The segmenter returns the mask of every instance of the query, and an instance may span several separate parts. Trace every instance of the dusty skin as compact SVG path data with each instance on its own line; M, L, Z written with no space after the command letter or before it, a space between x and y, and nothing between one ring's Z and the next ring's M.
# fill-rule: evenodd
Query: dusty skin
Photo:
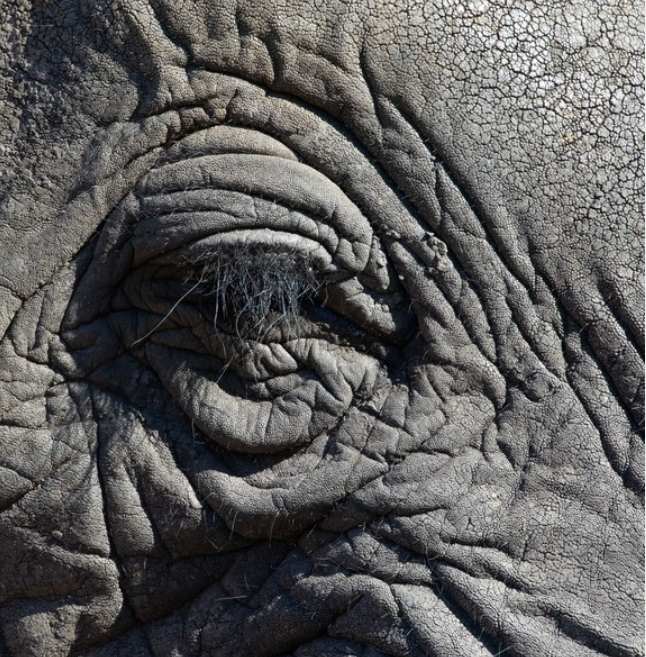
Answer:
M0 0L0 657L492 657L635 657L643 655L643 219L642 19L639 2L359 2L156 0Z

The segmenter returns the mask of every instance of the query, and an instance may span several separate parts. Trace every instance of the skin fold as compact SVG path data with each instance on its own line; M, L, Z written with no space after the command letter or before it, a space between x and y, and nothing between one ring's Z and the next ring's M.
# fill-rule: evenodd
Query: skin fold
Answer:
M0 656L310 657L317 656L643 656L643 347L641 17L635 4L456 2L274 2L0 1L0 222Z

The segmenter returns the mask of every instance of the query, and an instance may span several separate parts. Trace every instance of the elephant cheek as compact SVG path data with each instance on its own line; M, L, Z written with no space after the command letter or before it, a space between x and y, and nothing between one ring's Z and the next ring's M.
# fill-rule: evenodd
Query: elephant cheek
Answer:
M245 476L237 460L233 462L233 467L224 466L204 468L196 477L196 488L208 504L236 535L253 539L288 539L316 523L352 491L381 476L389 469L385 459L375 457L375 450L370 445L382 438L382 429L374 419L357 408L351 408L335 431L333 442L325 435L314 439L307 449ZM241 459L250 457L242 454Z

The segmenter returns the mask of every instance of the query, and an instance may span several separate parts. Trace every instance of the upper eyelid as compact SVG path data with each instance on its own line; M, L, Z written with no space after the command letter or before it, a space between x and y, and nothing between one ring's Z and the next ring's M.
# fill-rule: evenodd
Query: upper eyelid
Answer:
M311 213L313 217L325 217L327 222L333 227L349 251L348 256L358 260L358 267L362 268L369 255L373 230L359 210L342 192L335 184L309 166L270 156L259 156L247 154L205 156L191 160L169 164L163 168L152 171L141 180L134 193L142 197L144 206L150 197L176 192L175 198L181 202L181 193L202 190L202 197L206 200L209 194L217 195L222 190L278 201L297 211Z

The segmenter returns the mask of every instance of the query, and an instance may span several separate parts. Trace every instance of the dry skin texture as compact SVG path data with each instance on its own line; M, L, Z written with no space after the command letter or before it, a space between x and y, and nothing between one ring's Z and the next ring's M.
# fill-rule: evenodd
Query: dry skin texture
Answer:
M0 657L342 657L513 657L643 656L643 492L642 37L638 3L401 2L171 1L0 0L0 601Z

